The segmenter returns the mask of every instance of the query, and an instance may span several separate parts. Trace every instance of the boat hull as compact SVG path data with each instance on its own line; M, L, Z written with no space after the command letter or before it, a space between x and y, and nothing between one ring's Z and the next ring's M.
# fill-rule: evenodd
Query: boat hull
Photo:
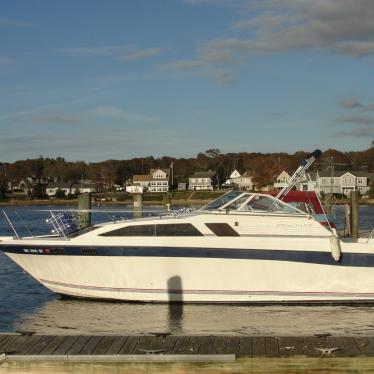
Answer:
M51 291L70 296L78 297L146 302L205 302L209 303L292 302L323 302L374 301L374 253L344 253L340 262L335 262L328 251L267 250L259 249L167 248L156 247L130 248L82 248L74 247L51 254L48 248L35 248L9 247L3 251L15 262Z

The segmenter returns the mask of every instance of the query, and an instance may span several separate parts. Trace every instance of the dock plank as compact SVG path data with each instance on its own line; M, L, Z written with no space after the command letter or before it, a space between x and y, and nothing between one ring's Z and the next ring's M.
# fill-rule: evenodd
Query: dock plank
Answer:
M28 336L18 335L12 335L14 336L9 336L7 340L3 342L5 343L2 347L2 351L7 354L14 354L17 350L17 349L28 341L30 337Z
M225 354L227 343L227 337L222 337L220 336L215 338L213 346L212 354Z
M214 340L215 340L214 336L202 336L201 338L201 342L199 352L199 354L211 354L212 350L213 350Z
M93 349L92 354L99 355L106 354L106 353L112 345L114 342L116 338L115 336L103 336L101 340L98 342L97 346Z
M79 336L78 338L69 349L68 348L67 354L72 355L76 355L80 354L81 351L88 342L90 338L90 336Z
M266 354L266 346L265 342L266 338L261 336L254 336L253 339L253 349L252 356L265 356Z
M321 357L321 352L317 349L326 347L327 343L326 342L326 338L321 338L314 336L309 336L304 338L304 346L305 354L309 357Z
M15 337L16 335L13 336L9 335L3 335L2 337L1 335L0 346L0 353L4 352L4 350L6 346L8 343L8 341L12 338L10 337Z
M252 357L253 351L253 337L245 336L247 337L240 337L239 344L239 356Z
M38 336L33 336L24 336L23 343L16 346L13 351L13 354L26 354L26 352L32 348L40 339Z
M236 336L230 336L228 337L227 338L226 350L225 353L228 354L233 354L237 355L239 354L240 342L240 338Z
M162 350L162 346L165 339L165 337L163 336L153 336L153 338L150 343L149 345L149 349L152 350Z
M102 339L104 337L100 336L92 336L88 341L83 347L79 353L80 354L84 355L88 355L93 354L94 349L95 349Z
M148 353L146 352L150 350L150 345L154 336L141 336L139 340L137 345L134 351L134 354L143 354Z
M46 355L54 354L52 353L69 337L65 336L59 335L58 336L54 336L52 340L39 352L39 354Z
M44 348L46 348L49 343L53 340L53 336L43 335L39 336L37 336L38 340L34 342L34 344L28 348L28 349L21 353L28 355L36 355L40 353Z
M121 348L119 352L119 354L132 354L136 348L136 347L141 336L129 336L124 344Z
M373 357L374 355L374 344L372 344L369 337L355 337L356 342L360 350L364 356Z
M354 337L345 337L343 336L339 338L341 341L346 351L345 357L348 353L349 355L350 356L359 356L363 355L363 351L361 350L359 345Z
M163 342L162 347L161 349L167 354L172 354L175 345L178 339L177 336L171 335L170 336L166 336L166 337Z
M198 354L201 346L201 337L197 336L192 336L189 341L187 347L187 353L192 354Z
M266 337L265 340L265 348L266 356L271 357L279 357L279 347L278 338L276 337Z
M190 338L191 337L185 336L179 336L173 350L173 354L184 354L187 352L187 348Z
M374 357L374 336L363 337L335 336L285 336L281 337L269 336L209 336L157 335L109 336L94 335L90 336L36 335L0 335L0 352L4 352L9 355L83 355L138 354L149 354L161 352L167 354L234 354L240 357L293 357L297 356L318 357ZM329 348L340 348L339 350L329 353ZM321 349L327 350L323 353Z
M67 353L69 350L78 339L80 337L77 335L75 336L65 336L65 338L62 342L52 353L54 355L62 355L67 354Z
M128 339L128 336L113 336L114 340L105 353L108 354L112 355L113 354L119 354L122 348L125 344Z

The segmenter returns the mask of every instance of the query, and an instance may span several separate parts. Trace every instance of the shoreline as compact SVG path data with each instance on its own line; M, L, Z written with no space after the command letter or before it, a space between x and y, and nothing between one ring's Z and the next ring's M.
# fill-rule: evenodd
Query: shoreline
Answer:
M58 206L63 206L78 205L78 199L62 199L50 200L45 199L25 200L10 199L6 200L0 201L0 207L4 207L11 206L9 207L22 206L47 206L51 205ZM202 206L207 204L216 198L212 196L212 199L171 199L170 203L172 207L173 206ZM133 200L115 201L102 201L92 202L92 206L126 206L133 205ZM154 205L158 206L162 206L166 205L164 201L156 200L143 200L143 205L146 206ZM374 199L359 199L359 205L374 205ZM349 199L343 199L345 200L336 201L333 205L342 205L351 203Z
M9 207L22 206L47 206L52 205L63 206L78 205L78 199L72 199L70 200L14 200L0 201L0 207L4 207L11 206ZM202 200L198 199L186 200L182 199L174 200L172 199L170 203L173 206L185 206L204 205L208 203L214 199L206 199ZM112 201L96 202L92 202L92 206L124 206L133 205L133 200L128 200L124 201ZM143 206L155 205L164 206L164 202L157 200L150 200L148 201L143 201Z

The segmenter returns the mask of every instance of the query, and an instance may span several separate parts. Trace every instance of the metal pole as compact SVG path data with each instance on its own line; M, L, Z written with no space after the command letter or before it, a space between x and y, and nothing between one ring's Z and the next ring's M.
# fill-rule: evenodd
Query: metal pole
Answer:
M18 239L20 239L20 237L14 227L9 218L4 210L3 209L3 213L6 218L6 219L11 227L17 238Z

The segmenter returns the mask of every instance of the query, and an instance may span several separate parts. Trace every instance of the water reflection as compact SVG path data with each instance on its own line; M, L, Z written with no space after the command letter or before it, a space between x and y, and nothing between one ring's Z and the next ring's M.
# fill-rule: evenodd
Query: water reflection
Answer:
M182 280L180 276L174 276L169 279L168 282L169 306L168 304L168 320L169 330L175 333L182 333L183 311L183 291Z
M156 304L90 301L75 299L61 298L49 301L39 310L35 313L14 324L14 331L32 331L49 334L79 334L90 333L123 334L157 333L214 334L262 335L306 335L320 333L328 333L338 335L374 335L374 307L320 306L266 306L179 304Z

